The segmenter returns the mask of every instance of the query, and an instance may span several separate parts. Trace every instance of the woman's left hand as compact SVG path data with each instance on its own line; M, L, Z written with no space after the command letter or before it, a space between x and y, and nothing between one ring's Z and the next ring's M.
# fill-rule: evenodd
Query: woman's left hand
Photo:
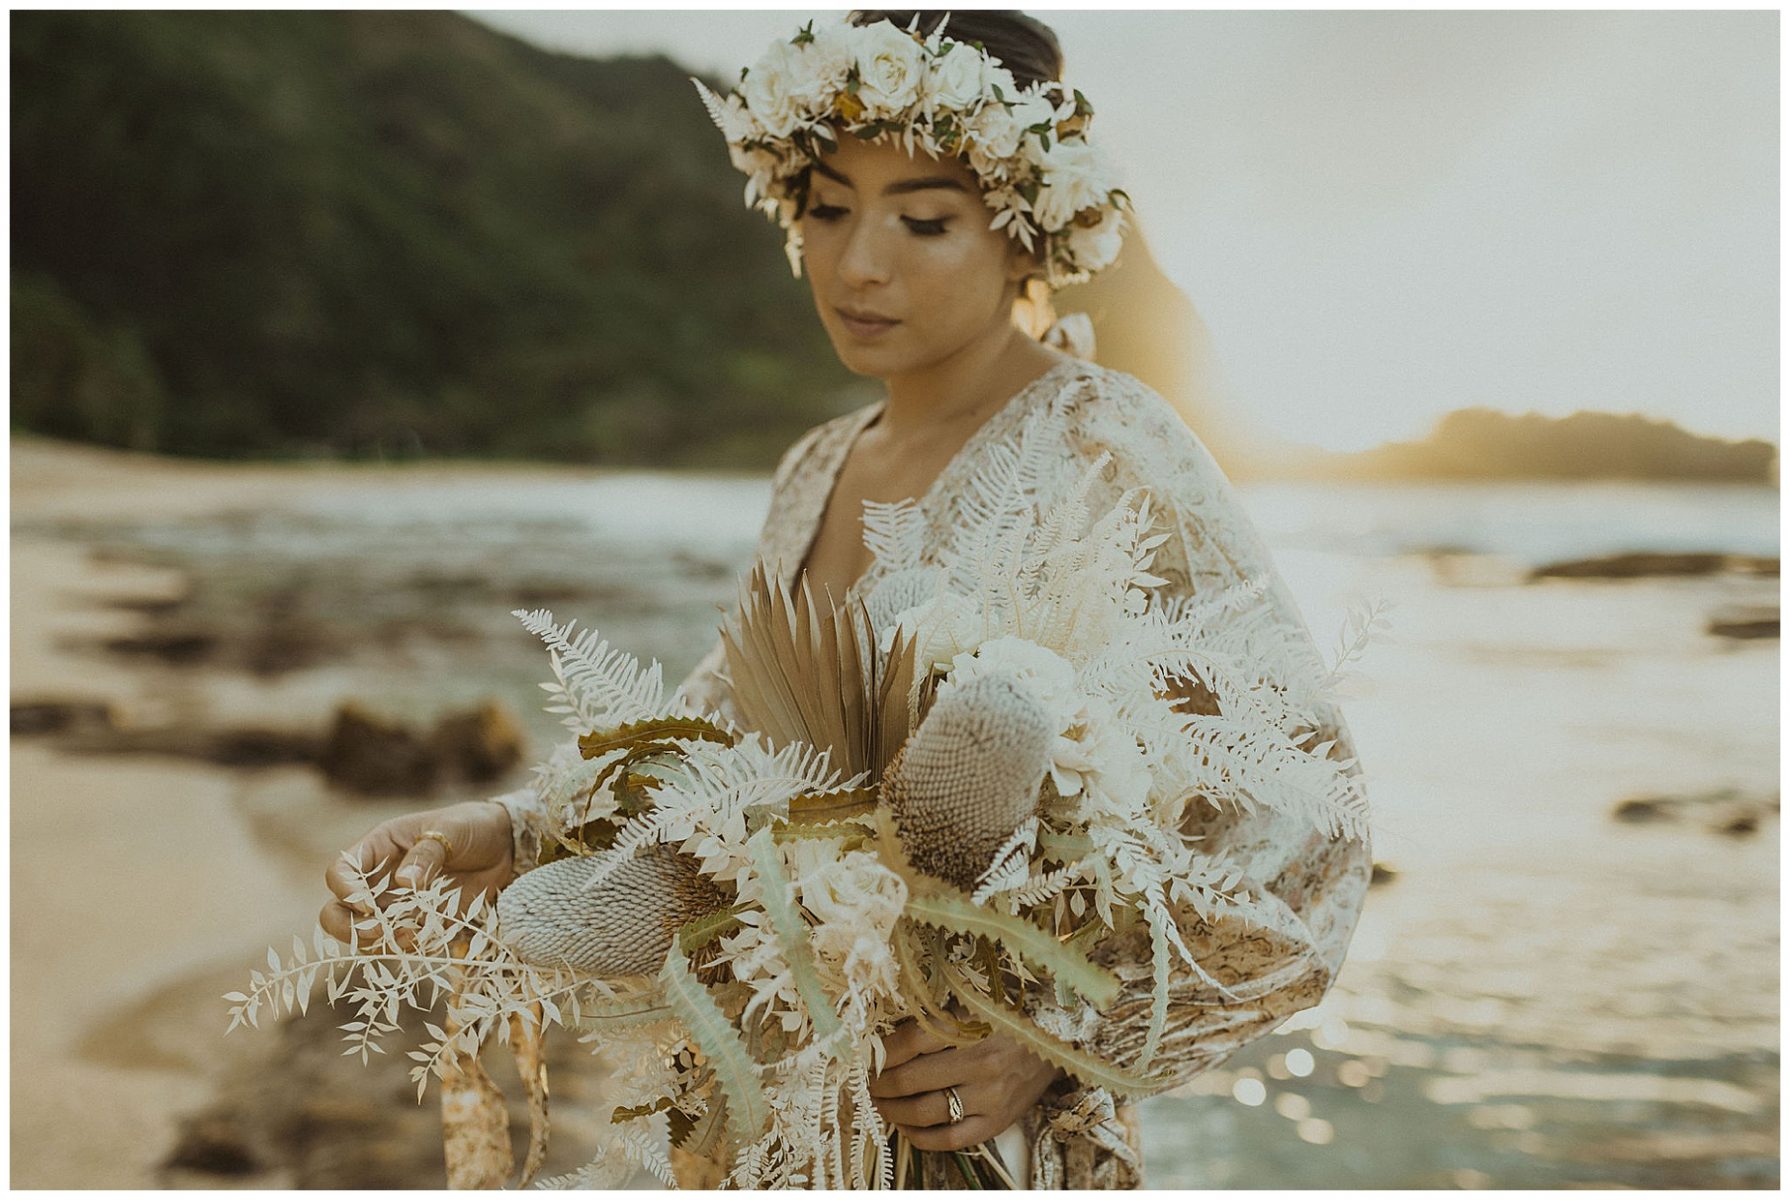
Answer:
M1063 1073L1003 1034L993 1034L961 1047L931 1036L911 1019L902 1022L884 1041L887 1056L883 1071L872 1080L869 1090L884 1120L900 1129L914 1146L930 1152L966 1149L991 1140L1021 1117ZM963 1109L963 1120L951 1124L945 1087L955 1088Z

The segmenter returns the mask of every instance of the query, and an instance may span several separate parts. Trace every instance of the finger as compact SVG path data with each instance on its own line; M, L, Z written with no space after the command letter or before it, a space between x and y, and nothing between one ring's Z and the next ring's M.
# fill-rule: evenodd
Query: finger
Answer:
M873 1098L911 1097L929 1091L938 1091L947 1086L961 1086L968 1080L975 1077L975 1061L963 1048L950 1048L921 1055L892 1070L886 1070L870 1082L869 1091Z
M931 1091L914 1096L882 1099L876 1101L878 1110L888 1124L905 1127L921 1128L947 1124L950 1119L948 1099L943 1091ZM960 1088L958 1097L968 1106Z
M928 1151L952 1151L970 1148L990 1140L1001 1132L993 1118L986 1115L967 1116L959 1123L920 1128L901 1127L901 1131L916 1148Z
M345 903L361 887L354 875L355 868L370 881L389 856L389 843L382 835L370 834L348 851L335 857L325 871L325 882L331 892Z
M920 1055L951 1047L952 1043L929 1032L910 1017L899 1024L893 1032L884 1039L885 1057L883 1068L884 1072L900 1066Z
M346 945L350 943L352 922L355 915L349 907L340 901L333 901L324 905L319 915L319 923L326 934L335 940Z
M394 874L394 878L399 884L419 888L426 886L439 875L446 862L446 851L441 842L433 838L416 841L408 850Z

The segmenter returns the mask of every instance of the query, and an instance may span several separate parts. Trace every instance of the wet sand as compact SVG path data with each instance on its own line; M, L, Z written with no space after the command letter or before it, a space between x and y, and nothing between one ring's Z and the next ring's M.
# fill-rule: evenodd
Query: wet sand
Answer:
M284 945L322 901L321 867L331 846L352 839L379 817L331 799L307 770L288 770L279 814L256 814L238 772L145 757L82 758L15 738L12 749L12 1186L26 1188L151 1188L172 1182L159 1168L176 1140L181 1117L205 1104L234 1062L262 1050L247 1043L266 1034L239 1030L224 1039L223 991L243 986L249 964L266 945ZM143 618L108 604L179 596L185 584L181 572L96 559L80 546L15 535L12 547L12 697L109 702L121 725L140 727L169 719L157 673L71 648L69 644L132 633ZM13 450L13 520L175 519L278 498L319 486L330 472L170 463L86 448L20 441ZM281 1179L247 1176L237 1184L281 1186Z

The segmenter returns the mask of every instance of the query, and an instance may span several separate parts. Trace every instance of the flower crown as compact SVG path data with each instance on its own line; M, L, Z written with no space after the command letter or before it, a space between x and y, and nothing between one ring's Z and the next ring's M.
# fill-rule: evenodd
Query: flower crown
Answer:
M1046 281L1053 287L1082 282L1117 259L1130 200L1087 138L1094 110L1081 93L1053 80L1023 88L980 44L943 37L948 16L929 37L917 32L918 15L905 32L888 19L862 26L808 22L791 40L774 42L724 100L692 76L712 119L725 135L733 165L748 175L744 203L783 225L792 272L801 274L801 237L797 218L807 180L805 169L844 132L873 143L898 138L911 154L916 143L936 160L941 154L961 156L982 183L985 202L997 212L989 228L1005 228L1031 251L1041 238Z

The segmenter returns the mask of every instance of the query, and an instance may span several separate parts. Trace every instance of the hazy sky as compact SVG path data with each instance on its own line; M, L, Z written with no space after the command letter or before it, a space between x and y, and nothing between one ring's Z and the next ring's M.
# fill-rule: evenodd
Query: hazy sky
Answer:
M1069 81L1087 93L1160 261L1209 322L1231 400L1278 436L1344 450L1423 434L1444 411L1469 404L1561 415L1581 408L1644 412L1710 435L1778 439L1778 13L1771 11L1251 12L1034 10L1060 33ZM547 46L596 54L657 51L728 78L805 20L843 10L473 12L469 14Z

